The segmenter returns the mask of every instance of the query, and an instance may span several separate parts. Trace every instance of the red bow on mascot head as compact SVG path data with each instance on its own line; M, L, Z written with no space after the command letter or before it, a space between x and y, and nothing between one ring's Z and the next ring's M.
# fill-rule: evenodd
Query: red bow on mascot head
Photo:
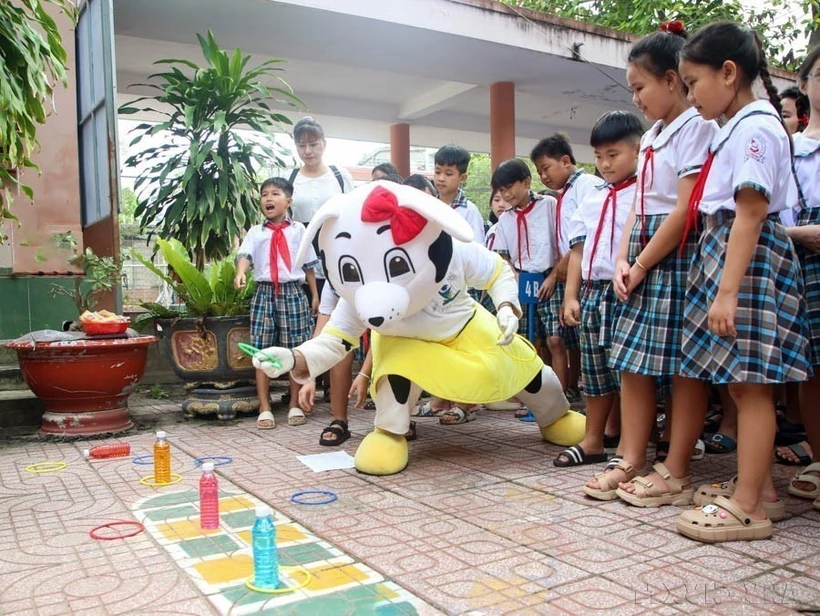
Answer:
M397 245L402 245L414 239L424 228L427 223L425 218L409 208L400 206L396 195L383 187L376 187L369 195L363 203L361 218L362 222L380 222L389 221L393 241Z

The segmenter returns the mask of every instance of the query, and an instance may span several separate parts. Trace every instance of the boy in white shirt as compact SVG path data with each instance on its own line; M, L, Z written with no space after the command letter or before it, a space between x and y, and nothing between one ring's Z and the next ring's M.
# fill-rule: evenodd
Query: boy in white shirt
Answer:
M252 227L243 240L237 255L237 272L234 282L236 288L245 287L247 270L253 268L256 285L251 304L251 344L258 349L275 345L292 348L310 339L312 332L312 315L317 312L319 299L314 269L319 263L312 247L302 268L293 267L305 229L301 223L287 219L287 213L292 201L293 186L287 179L275 177L264 180L260 190L261 198L260 207L266 218L265 223ZM271 429L275 427L269 396L269 379L263 371L256 370L256 386L260 404L257 425L258 429ZM293 425L305 424L304 412L296 406L300 385L290 378L290 399L294 404L288 414L288 424ZM311 294L311 305L307 300L302 288L306 280Z
M453 145L448 145L441 148L436 152L434 160L435 164L434 184L439 193L439 199L450 206L470 224L474 234L474 241L484 244L485 229L483 219L477 207L467 199L465 193L460 187L467 179L467 171L470 160L470 154L463 148Z
M581 366L587 409L587 420L585 436L581 443L565 450L553 461L555 466L563 467L607 461L604 444L605 430L610 415L619 412L618 374L608 366L611 330L613 325L616 299L612 287L614 264L626 220L631 210L636 191L636 175L640 141L643 131L640 120L631 113L617 111L604 114L593 128L590 139L595 154L596 166L606 182L591 192L579 206L572 219L569 231L571 255L568 270L564 306L564 319L567 325L581 325Z
M554 242L557 252L557 262L546 282L543 295L549 301L544 307L543 321L547 343L552 359L552 367L561 381L570 400L580 397L578 386L580 367L579 336L577 327L565 326L561 315L563 303L567 270L570 256L568 228L578 206L591 191L602 183L600 179L577 168L573 152L567 137L562 134L556 134L540 141L533 150L530 157L544 186L558 192L553 218L554 222Z

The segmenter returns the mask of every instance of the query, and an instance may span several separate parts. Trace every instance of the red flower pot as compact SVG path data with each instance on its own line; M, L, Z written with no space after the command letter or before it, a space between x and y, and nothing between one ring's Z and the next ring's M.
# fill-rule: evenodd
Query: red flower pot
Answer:
M129 418L127 399L143 376L146 363L148 346L158 340L152 335L132 338L94 340L81 339L69 341L33 343L25 340L18 340L7 343L7 347L16 350L22 374L31 391L42 400L46 408L41 425L41 433L65 435L92 435L126 430L133 425Z

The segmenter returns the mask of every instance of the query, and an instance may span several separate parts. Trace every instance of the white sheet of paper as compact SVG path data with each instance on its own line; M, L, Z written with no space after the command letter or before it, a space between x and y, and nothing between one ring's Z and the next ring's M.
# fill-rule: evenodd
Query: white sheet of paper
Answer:
M313 471L318 472L354 468L354 458L344 451L336 451L338 452L298 456L297 459Z

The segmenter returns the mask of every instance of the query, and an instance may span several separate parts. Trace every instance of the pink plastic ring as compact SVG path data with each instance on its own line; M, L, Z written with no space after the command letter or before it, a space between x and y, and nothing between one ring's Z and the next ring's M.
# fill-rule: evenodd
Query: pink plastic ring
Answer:
M109 540L122 539L132 537L144 531L144 526L140 522L132 521L116 521L107 523L94 528L89 532L89 536L94 539L101 540ZM100 536L97 531L107 528L113 528L119 526L132 526L136 527L131 533L121 534L114 536Z

